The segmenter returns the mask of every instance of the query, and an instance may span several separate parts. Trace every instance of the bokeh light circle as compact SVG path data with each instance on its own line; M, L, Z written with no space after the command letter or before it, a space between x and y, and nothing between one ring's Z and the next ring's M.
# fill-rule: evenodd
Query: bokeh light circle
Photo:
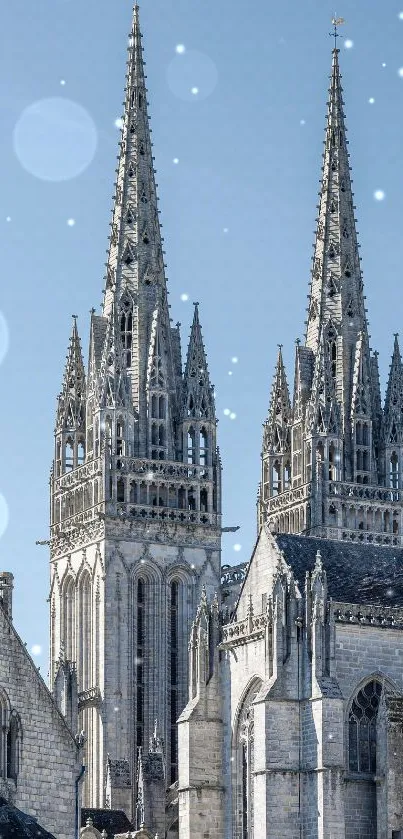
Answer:
M205 99L212 94L217 84L218 78L218 73L217 68L214 62L207 54L194 50L186 50L186 52L175 56L168 66L167 71L167 78L168 84L172 92L179 98L185 101L199 101ZM197 90L197 94L193 92Z
M14 128L14 149L18 159L24 169L34 176L42 180L56 182L69 180L78 176L91 164L96 151L98 138L95 124L89 113L79 104L71 100L58 97L51 97L34 102L23 111Z
M9 331L7 322L2 312L0 310L0 365L5 357L8 351L9 345Z
M8 506L6 500L2 494L0 494L0 538L3 536L7 528L9 520L9 511Z

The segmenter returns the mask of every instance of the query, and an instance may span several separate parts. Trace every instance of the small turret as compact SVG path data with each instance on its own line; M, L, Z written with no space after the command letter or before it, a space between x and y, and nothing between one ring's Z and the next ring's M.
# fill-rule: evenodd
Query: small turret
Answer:
M55 434L56 447L55 452L55 477L72 470L84 462L85 458L85 415L86 391L85 374L80 341L77 326L77 318L73 315L73 326L69 346L61 395L58 398Z
M386 485L398 491L403 485L402 477L403 461L403 368L397 333L394 339L394 348L390 368L384 408L384 431L383 435L384 445L384 458Z
M216 420L214 398L214 390L210 382L205 351L199 319L198 304L196 302L188 349L184 378L183 417L181 428L182 436L182 443L183 459L185 463L203 466L213 466L216 459Z
M264 513L265 503L267 499L281 493L290 486L291 474L291 436L290 431L291 409L289 390L283 361L281 344L279 346L278 356L271 394L268 416L264 424L262 455L262 491L261 504L263 504L262 513ZM261 524L265 521L263 515Z

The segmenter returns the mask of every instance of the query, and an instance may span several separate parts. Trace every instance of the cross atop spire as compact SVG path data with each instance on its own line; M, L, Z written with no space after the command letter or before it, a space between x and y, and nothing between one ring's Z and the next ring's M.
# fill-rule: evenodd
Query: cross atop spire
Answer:
M338 33L338 27L344 23L345 22L343 18L339 17L338 18L335 14L331 21L333 26L333 32L329 33L330 37L334 37L334 48L336 51L337 47L337 38L340 37Z

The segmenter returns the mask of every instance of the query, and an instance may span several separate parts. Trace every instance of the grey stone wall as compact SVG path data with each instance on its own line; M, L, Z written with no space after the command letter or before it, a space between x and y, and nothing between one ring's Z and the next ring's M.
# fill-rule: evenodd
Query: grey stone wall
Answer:
M8 785L9 796L17 807L38 819L43 827L60 839L70 839L74 834L75 804L75 781L81 765L77 748L73 737L22 642L0 606L0 687L7 695L11 711L15 709L20 718L22 729L21 758L17 781L3 782L3 795Z

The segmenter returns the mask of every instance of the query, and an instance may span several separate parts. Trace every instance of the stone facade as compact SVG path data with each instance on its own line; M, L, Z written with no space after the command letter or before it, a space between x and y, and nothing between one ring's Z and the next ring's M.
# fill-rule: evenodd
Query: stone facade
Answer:
M35 817L43 827L58 839L71 839L75 829L75 784L81 768L81 755L74 738L78 730L70 730L23 643L17 634L11 621L12 607L12 575L4 572L0 577L0 712L1 716L0 737L0 796L28 814Z
M176 719L188 700L187 642L203 585L211 597L220 586L221 502L221 464L216 442L216 416L197 304L195 308L184 372L182 366L179 326L171 326L149 124L138 9L135 5L129 43L124 112L102 315L92 314L87 373L84 366L76 318L74 318L61 394L58 400L51 488L51 577L50 600L51 678L53 686L62 648L64 660L76 665L80 727L86 732L84 803L86 807L104 807L107 795L109 807L123 808L131 819L136 811L136 774L139 748L147 749L156 719L164 742L167 787L178 779Z

